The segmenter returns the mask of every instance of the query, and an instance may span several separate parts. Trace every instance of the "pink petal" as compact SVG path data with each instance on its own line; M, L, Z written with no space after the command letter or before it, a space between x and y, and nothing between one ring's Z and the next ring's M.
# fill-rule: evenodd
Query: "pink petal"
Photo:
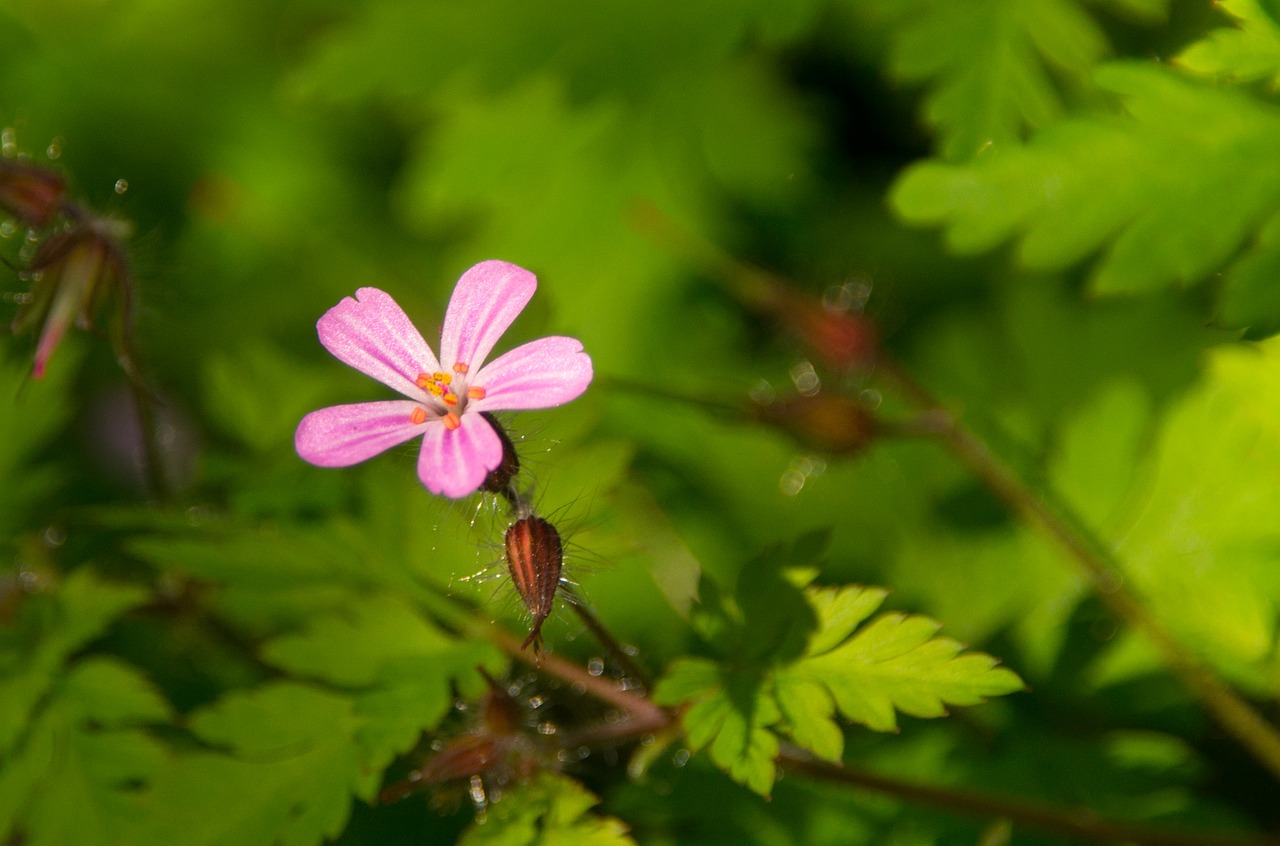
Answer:
M416 377L423 372L430 373L440 370L439 363L429 347L407 316L390 295L376 288L367 287L358 289L355 298L345 298L319 319L317 329L321 343L339 360L409 397L419 397L423 393L415 384Z
M420 407L418 403L397 400L332 406L311 412L302 419L295 434L295 448L304 460L321 467L343 467L361 462L428 430L445 427L428 424L414 424L411 419L412 410Z
M561 336L551 336L524 344L506 353L484 367L472 380L473 385L484 388L486 394L482 399L470 401L467 407L468 413L489 410L511 410L549 408L573 400L586 390L593 377L592 362L577 339Z
M450 366L456 362L466 363L474 371L480 367L497 341L531 299L536 288L536 277L530 272L513 264L496 260L488 260L475 265L465 272L455 287L446 314L441 336L441 360Z
M489 471L497 467L502 458L502 446L498 436L490 424L480 414L465 413L460 417L461 426L451 431L443 425L429 426L419 458L418 473L423 484L432 492L454 498L464 497L479 489Z

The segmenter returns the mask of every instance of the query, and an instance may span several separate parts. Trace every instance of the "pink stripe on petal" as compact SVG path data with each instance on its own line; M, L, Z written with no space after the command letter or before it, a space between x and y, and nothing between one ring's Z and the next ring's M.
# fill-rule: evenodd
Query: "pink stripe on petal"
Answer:
M490 424L478 414L465 413L461 416L459 428L450 431L443 425L429 427L419 456L418 473L422 482L431 492L453 498L464 497L478 490L489 472L498 466L502 458L502 446L498 436Z
M551 336L530 342L513 349L484 367L472 380L472 384L485 388L485 397L470 401L467 407L468 413L490 410L514 410L547 408L559 405L574 399L583 393L593 378L592 362L577 339L561 336Z
M344 467L361 462L428 430L445 427L434 423L414 424L411 419L413 410L420 407L418 403L396 400L342 405L324 408L307 414L300 423L295 434L295 446L300 457L313 464L324 467Z
M458 361L467 364L473 372L481 366L497 341L529 302L536 289L536 277L530 272L513 264L496 260L488 260L475 265L465 272L456 286L447 309L441 337L441 359L449 368Z
M350 366L411 398L419 397L423 392L414 384L418 374L440 370L437 359L416 328L391 296L376 288L366 287L358 290L355 298L345 298L319 319L317 329L321 343L337 358Z

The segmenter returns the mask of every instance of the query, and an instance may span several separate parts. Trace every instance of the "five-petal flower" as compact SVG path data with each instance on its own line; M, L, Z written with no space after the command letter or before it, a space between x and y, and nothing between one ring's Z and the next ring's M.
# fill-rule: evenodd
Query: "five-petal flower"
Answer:
M378 288L363 288L328 311L316 324L321 343L339 360L398 391L408 399L340 405L321 409L302 418L294 441L300 457L322 467L354 465L420 434L423 440L418 463L419 478L431 492L458 499L476 491L503 459L500 436L480 412L548 408L573 400L585 390L593 377L592 362L577 339L555 335L531 341L487 362L495 343L532 298L537 280L531 272L507 262L492 260L479 263L463 273L451 297L442 329L439 360L395 300Z

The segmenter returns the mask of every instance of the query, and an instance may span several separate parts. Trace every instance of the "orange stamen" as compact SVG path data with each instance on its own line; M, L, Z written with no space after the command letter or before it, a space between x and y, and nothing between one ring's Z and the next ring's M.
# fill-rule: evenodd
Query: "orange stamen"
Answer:
M454 372L461 374L466 374L469 370L469 365L465 363L461 362L457 362L453 364L453 368Z
M446 385L451 383L452 378L449 374L442 372L436 372L432 374L432 378L436 381Z
M482 387L476 386L468 387L467 394L468 398L476 400L483 399L486 395L486 390Z
M452 406L457 404L459 400L457 396L452 393L447 393L442 396L442 401L446 404Z
M418 387L426 389L432 384L431 376L425 373L420 373L416 378L415 382Z
M461 424L460 418L454 412L449 412L441 418L441 420L447 429L451 431L457 429Z
M423 408L418 407L413 409L410 416L411 422L416 425L419 425L425 422L427 418L427 413Z
M444 388L435 382L431 382L424 386L431 394L438 397L444 395Z

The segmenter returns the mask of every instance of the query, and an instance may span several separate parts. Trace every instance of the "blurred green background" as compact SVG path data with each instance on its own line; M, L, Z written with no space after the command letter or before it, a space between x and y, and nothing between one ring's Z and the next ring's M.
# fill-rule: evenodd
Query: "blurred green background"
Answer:
M1275 831L1274 783L1207 721L1146 646L1108 618L1072 566L927 439L885 439L855 457L831 456L739 411L749 396L793 397L808 372L894 421L912 411L872 371L837 372L813 357L804 340L736 296L734 264L707 264L710 246L789 281L795 299L849 296L877 323L885 347L1035 485L1054 490L1124 559L1126 576L1157 614L1261 709L1274 716L1279 446L1275 348L1261 341L1280 324L1280 301L1269 292L1278 201L1269 171L1279 124L1273 89L1192 63L1163 63L1234 20L1205 1L1113 0L707 0L706 2L8 0L0 5L0 123L9 128L6 153L59 169L84 203L135 223L131 245L140 367L156 398L172 499L150 497L137 469L136 422L127 385L106 340L73 330L41 383L27 379L33 339L5 337L0 375L0 559L5 575L3 668L19 681L65 627L66 584L87 569L147 589L53 653L25 689L56 690L54 681L86 655L111 655L144 677L165 706L142 710L147 764L95 781L115 753L42 769L16 752L37 735L41 707L11 692L9 843L162 842L156 832L181 831L178 800L204 792L205 803L188 809L192 821L253 802L205 762L207 783L175 776L174 810L151 829L99 792L158 782L188 747L169 736L192 729L185 716L282 674L309 676L260 645L339 610L430 587L470 599L516 632L525 624L500 567L501 514L493 503L432 501L414 477L411 445L346 471L306 466L292 450L300 416L323 405L387 397L389 391L332 359L317 343L316 318L361 285L391 292L434 344L444 305L460 272L493 257L534 271L541 286L500 348L548 333L581 339L595 362L598 383L579 402L509 416L541 513L552 515L572 543L566 573L639 662L658 675L673 657L704 649L687 620L701 579L732 587L744 562L816 530L830 533L811 562L820 582L885 584L892 607L941 621L948 635L1003 658L1032 690L937 724L909 720L898 737L850 729L849 760L933 783L969 784L1135 820ZM703 763L661 761L649 781L633 782L598 757L575 772L642 842L970 843L1001 828L854 792L784 780L770 805ZM413 743L390 743L359 787L279 777L298 795L337 808L317 822L284 800L236 830L192 822L187 843L419 843L451 840L470 823L465 803L444 813L416 800L389 807L345 804ZM547 625L552 649L581 661L595 656L579 622L559 612ZM476 676L451 683L441 669L418 729L435 728L455 690L475 698ZM456 680L479 660L498 673L507 665L483 644L456 648L447 665ZM1259 44L1278 27L1265 4L1234 4ZM11 272L0 319L9 322L27 282ZM1063 204L1038 212L1035 198L1061 187ZM21 227L5 249L20 264Z

